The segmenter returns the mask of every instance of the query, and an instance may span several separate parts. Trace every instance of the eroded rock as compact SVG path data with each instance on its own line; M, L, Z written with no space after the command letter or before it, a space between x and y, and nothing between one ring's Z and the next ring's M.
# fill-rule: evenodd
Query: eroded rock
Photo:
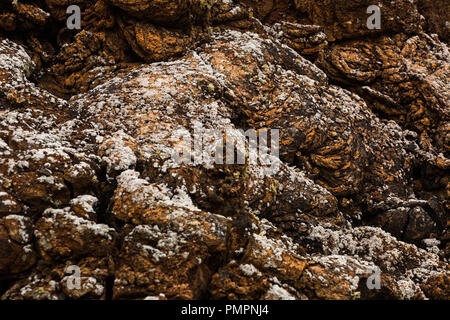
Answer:
M382 29L367 30L366 1L128 1L122 0L74 1L82 10L82 31L67 30L65 24L67 0L49 0L32 3L16 1L0 4L0 279L3 299L449 299L449 258L448 101L448 48L445 22L437 18L436 6L423 1L382 1ZM279 154L257 152L245 138L252 129L259 136L267 129L279 129ZM236 160L241 155L244 163L226 164L228 154L217 155L217 148L233 141ZM182 137L201 134L201 149ZM367 284L378 271L381 287L373 288ZM73 269L80 271L79 286L74 287Z

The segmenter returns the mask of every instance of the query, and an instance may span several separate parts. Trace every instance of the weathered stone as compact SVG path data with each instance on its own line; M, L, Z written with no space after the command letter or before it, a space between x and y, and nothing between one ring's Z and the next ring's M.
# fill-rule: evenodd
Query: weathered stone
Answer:
M16 274L28 270L36 261L36 254L32 244L31 226L31 219L17 215L8 215L0 219L0 278Z
M7 1L0 3L0 279L3 299L448 299L450 236L449 132L447 24L438 14L448 9L442 1L381 1L382 18L380 31L366 29L368 1L269 1L196 1L103 0L93 1L44 0L33 2ZM254 133L260 136L267 129L279 129L279 153L260 154L245 137ZM82 30L68 30L65 23L67 5L80 5ZM217 148L232 142L234 156L242 156L243 163L226 163L227 154L216 154ZM375 271L379 273L381 288L367 286ZM73 288L73 268L80 270L80 287ZM185 136L202 135L200 150ZM184 162L176 161L181 152L188 154Z

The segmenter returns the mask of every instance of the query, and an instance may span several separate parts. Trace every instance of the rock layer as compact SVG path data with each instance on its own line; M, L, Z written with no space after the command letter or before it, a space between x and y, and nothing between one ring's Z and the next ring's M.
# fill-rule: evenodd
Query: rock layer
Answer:
M0 296L6 299L449 299L450 212L449 149L449 62L447 22L438 18L436 6L423 1L380 1L383 17L381 30L368 30L365 23L368 1L224 1L175 1L123 0L73 1L82 9L82 30L68 30L64 25L68 1L5 1L0 6ZM226 142L245 138L245 131L262 132L267 129L279 129L279 156L269 156L270 164L250 161L259 155L246 143L236 146L236 155L243 155L244 163L232 165L213 161L211 155L227 131ZM193 150L189 160L179 164L172 155L187 146L181 136L197 132L203 135L202 150ZM381 289L370 289L366 283L376 270L380 271ZM70 267L80 270L80 286L70 286Z

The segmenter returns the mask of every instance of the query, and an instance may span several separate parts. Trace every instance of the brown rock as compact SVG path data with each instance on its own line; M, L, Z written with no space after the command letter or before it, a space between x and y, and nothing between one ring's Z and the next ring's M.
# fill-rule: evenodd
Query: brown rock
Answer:
M367 1L270 1L189 1L105 0L91 1L44 0L3 2L0 6L0 267L2 299L448 299L449 216L448 137L448 53L445 21L437 15L447 9L440 1L381 1L382 29L367 30ZM246 136L257 135L262 142L265 129L279 129L279 153L254 149ZM82 13L82 30L68 30L64 24L68 4L80 5ZM80 271L80 286L73 287L73 268ZM229 155L217 152L225 143L235 147ZM369 286L375 275L380 281L380 289ZM267 137L275 139L270 146L275 147L276 134L273 130ZM233 163L225 163L231 153Z
M36 254L32 245L31 220L25 217L17 215L8 215L0 219L0 278L7 278L19 273L27 270L35 264L36 260Z

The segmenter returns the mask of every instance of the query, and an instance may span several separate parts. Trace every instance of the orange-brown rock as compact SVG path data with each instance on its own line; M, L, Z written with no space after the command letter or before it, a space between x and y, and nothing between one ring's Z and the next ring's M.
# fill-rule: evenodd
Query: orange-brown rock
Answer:
M0 218L0 279L28 270L36 261L36 253L32 244L32 236L31 231L32 225L30 219L22 216L12 214L7 216Z
M421 30L423 21L415 3L408 0L389 1L385 0L373 4L369 1L353 0L309 0L305 1L301 0L294 0L297 10L306 13L311 21L317 25L323 26L328 40L333 41L349 38L354 38L377 34L399 32L413 33ZM378 5L381 10L381 29L370 30L367 26L367 19L371 16L367 12L367 8L374 4Z
M42 0L36 1L5 1L0 4L0 299L448 299L450 235L448 156L449 146L449 61L446 23L437 13L447 10L442 1L381 1L382 29L367 30L367 1L306 1L103 0L93 1ZM68 30L65 23L67 5L80 5L82 30ZM253 133L261 142L271 140L269 150L253 148ZM369 286L375 272L379 276L381 288ZM79 271L79 287L74 285L74 269ZM218 151L226 145L235 147L228 153ZM279 153L273 152L278 131Z

